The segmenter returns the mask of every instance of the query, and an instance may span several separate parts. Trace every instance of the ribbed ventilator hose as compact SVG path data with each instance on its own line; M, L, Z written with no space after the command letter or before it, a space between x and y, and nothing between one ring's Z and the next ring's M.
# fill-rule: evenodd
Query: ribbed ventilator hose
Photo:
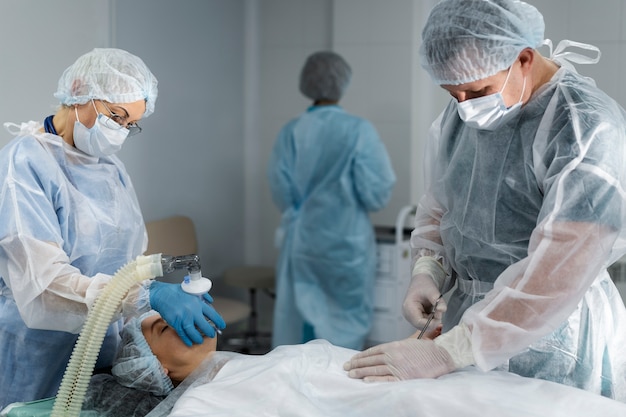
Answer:
M109 283L105 286L88 315L75 346L65 372L52 410L51 417L79 417L84 399L106 331L129 289L134 285L146 279L151 279L162 275L161 254L146 256L140 256L119 269Z

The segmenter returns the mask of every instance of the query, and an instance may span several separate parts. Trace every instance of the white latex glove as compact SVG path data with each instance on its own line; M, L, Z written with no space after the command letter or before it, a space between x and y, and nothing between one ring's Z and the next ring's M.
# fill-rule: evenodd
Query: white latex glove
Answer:
M470 329L464 323L460 323L449 331L437 337L437 331L430 332L429 336L436 337L434 340L410 338L376 346L354 355L349 362L344 363L344 370L348 371L348 376L352 378L362 378L366 382L391 381L420 378L434 378L464 367L475 364L472 346Z
M350 361L344 364L344 370L348 371L348 377L362 379L366 382L393 381L420 378L434 378L451 372L456 369L455 363L452 357L445 348L439 346L432 340L411 338L375 346L353 356Z
M426 324L429 316L437 300L442 295L431 275L424 273L419 273L413 276L408 290L403 303L403 316L417 329L422 329ZM439 302L433 319L428 327L433 328L440 324L444 313L447 309L447 305L443 297Z

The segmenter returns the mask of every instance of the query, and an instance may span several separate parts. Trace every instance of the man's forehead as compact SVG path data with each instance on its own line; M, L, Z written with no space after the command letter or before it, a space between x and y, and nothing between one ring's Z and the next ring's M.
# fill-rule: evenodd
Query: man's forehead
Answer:
M478 80L466 83L456 85L454 84L443 84L439 86L449 91L477 91L493 85L501 83L502 76L506 76L507 70L504 70L485 78Z

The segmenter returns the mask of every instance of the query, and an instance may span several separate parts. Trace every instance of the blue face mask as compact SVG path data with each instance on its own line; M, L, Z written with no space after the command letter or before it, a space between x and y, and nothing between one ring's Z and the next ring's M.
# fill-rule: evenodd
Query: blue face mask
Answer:
M512 106L507 108L502 95L508 81L511 69L509 68L504 84L499 92L485 96L467 100L461 102L457 102L457 109L459 116L467 126L484 130L496 130L501 124L505 123L518 113L522 105L522 98L524 94L526 82L526 78L524 78L522 92L518 102Z

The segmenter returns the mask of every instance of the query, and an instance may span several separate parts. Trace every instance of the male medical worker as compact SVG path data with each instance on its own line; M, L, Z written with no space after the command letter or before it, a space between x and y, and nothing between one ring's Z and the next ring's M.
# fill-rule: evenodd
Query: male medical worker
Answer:
M375 347L354 356L345 366L351 377L378 380L436 377L472 364L486 371L500 366L520 375L559 382L626 402L626 308L606 269L626 253L626 118L624 110L589 78L578 74L568 60L575 62L595 61L600 52L593 46L569 42L561 43L548 59L536 50L544 43L544 19L535 7L517 0L443 0L432 9L422 33L421 62L434 81L453 97L432 127L427 160L432 161L427 191L419 203L411 244L413 255L412 281L403 305L405 315L417 328L424 325L436 300L456 283L448 302L442 301L435 317L443 320L443 334L433 341L408 339ZM587 55L564 49L569 46L580 46Z

